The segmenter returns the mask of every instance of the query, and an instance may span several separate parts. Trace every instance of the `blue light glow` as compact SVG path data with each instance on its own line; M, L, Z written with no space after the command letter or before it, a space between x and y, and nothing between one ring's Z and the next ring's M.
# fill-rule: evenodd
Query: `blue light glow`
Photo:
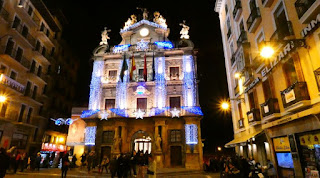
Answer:
M92 126L90 127L86 127L85 140L85 145L95 145L96 131L97 126L96 128L96 126Z
M155 60L155 95L156 107L160 109L164 108L166 105L166 93L167 93L166 89L165 70L165 58L163 57L157 57Z
M152 22L149 21L144 19L145 20L142 20L126 28L120 30L120 33L122 33L132 30L132 29L137 27L143 24L148 24L146 25L152 26L156 28L159 28L167 30L167 27L160 25L156 23Z
M100 61L96 60L94 63L93 69L91 82L90 87L89 108L87 109L92 110L100 109L100 104L102 92L101 83L101 77L103 74L104 65L104 61Z
M91 116L99 112L101 110L96 109L98 110L86 110L82 111L82 113L80 117L81 118L86 118Z
M115 53L119 53L125 51L127 51L130 46L132 46L130 44L126 44L124 45L120 45L114 46L113 51Z
M119 116L124 117L128 117L128 115L126 111L126 109L123 109L113 108L109 110Z
M67 125L71 125L73 122L74 121L70 118L69 118L65 120L65 124Z
M55 125L58 125L59 126L63 124L63 121L61 119L57 119L56 121L55 119Z
M122 82L119 80L116 87L116 108L122 109L126 109L127 107L127 83L129 82L129 78L128 71L129 70L125 71L123 79L123 82ZM121 66L122 68L123 59L121 63L119 66L119 71L121 71ZM128 66L130 64L128 58L127 60L126 58Z
M169 41L158 41L154 43L156 44L158 48L168 49L172 49L173 48L173 44Z
M194 106L196 106L196 91L195 82L196 84L195 77L195 70L193 56L191 55L184 55L183 58L183 71L184 75L183 82L184 82L183 87L184 105L189 107Z
M203 113L200 107L198 106L189 107L185 106L180 107L190 113L192 113L198 115L203 115Z
M185 126L185 130L186 144L191 145L199 144L198 143L198 132L197 125L195 124L186 124Z
M161 108L152 108L149 114L149 117L154 116L155 116L159 115L163 113L169 109L169 107L162 107L164 108L159 109Z

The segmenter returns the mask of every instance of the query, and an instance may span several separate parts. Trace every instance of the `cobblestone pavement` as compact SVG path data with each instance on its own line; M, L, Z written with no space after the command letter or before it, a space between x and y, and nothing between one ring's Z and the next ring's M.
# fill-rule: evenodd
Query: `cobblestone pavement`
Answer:
M157 176L157 177L164 178L195 178L219 178L219 174L215 173L206 173L199 171L191 171L180 169L167 169L165 170L159 170ZM36 171L30 172L31 171L23 172L19 172L16 174L10 174L10 173L5 176L5 178L39 178L37 177L46 178L61 177L61 170L59 169L41 169L40 171ZM92 178L98 178L102 177L107 178L111 177L110 174L103 173L103 174L96 173L94 172L90 174L85 170L74 169L68 171L67 177Z

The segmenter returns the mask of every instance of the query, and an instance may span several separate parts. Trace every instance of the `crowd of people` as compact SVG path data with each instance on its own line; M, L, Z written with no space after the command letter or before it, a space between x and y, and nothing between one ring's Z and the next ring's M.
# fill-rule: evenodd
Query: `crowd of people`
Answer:
M87 168L89 174L96 168L98 168L98 172L102 174L106 169L106 173L110 173L112 178L118 176L116 177L123 178L130 177L130 176L142 178L146 177L146 175L149 177L155 177L156 173L156 163L154 159L151 154L149 154L147 150L144 154L141 150L138 152L134 151L130 154L131 153L124 154L120 154L109 159L107 156L104 156L100 163L96 162L97 158L95 152L91 151L88 155L85 151L81 157L81 168Z
M215 157L210 159L208 163L206 164L204 169L207 171L216 172L220 172L220 177L223 178L246 178L250 177L255 178L275 178L276 176L276 171L273 164L270 160L267 160L267 165L263 166L258 162L255 161L252 157L248 158L242 157L221 157L219 158Z

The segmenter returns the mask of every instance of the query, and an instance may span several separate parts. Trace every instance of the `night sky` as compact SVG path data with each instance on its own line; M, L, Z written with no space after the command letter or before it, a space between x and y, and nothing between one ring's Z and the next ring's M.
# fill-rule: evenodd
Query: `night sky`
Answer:
M122 27L131 14L142 15L141 11L137 10L136 7L146 7L150 13L148 15L153 17L153 12L158 11L166 18L170 33L169 39L174 42L179 40L181 27L179 25L184 19L190 27L190 39L195 43L195 48L199 50L198 57L198 71L200 103L204 114L202 121L202 137L205 141L204 153L214 153L217 146L222 146L227 142L231 141L233 137L233 131L230 113L223 113L219 111L219 100L228 98L227 82L225 69L222 43L218 15L214 10L215 0L199 0L195 1L175 0L165 0L159 1L141 0L121 1L93 0L87 1L43 0L50 9L61 9L69 23L64 26L64 30L63 37L67 42L79 58L80 66L80 71L78 72L77 93L78 99L74 102L76 106L85 106L88 102L90 81L92 69L92 62L91 60L92 52L99 44L101 37L101 32L105 26L113 31L108 35L112 38L109 42L110 46L120 44L121 38L119 32Z

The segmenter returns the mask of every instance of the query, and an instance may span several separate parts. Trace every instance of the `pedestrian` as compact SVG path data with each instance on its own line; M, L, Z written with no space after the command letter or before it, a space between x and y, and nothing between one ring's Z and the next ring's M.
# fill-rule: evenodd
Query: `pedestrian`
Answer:
M229 168L228 173L228 177L231 178L238 178L240 175L240 170L239 170L231 163L230 162L228 166Z
M0 164L0 178L4 178L7 170L9 167L10 158L7 154L6 150L5 149L1 147L0 150L0 161L1 159Z
M20 163L21 158L21 154L18 150L17 153L15 157L14 164L14 173L16 173Z
M101 164L101 168L100 173L103 173L103 170L106 169L106 173L108 174L108 170L109 162L110 162L108 157L106 156L104 156L102 161Z
M144 169L146 164L145 161L144 157L145 159L143 152L140 152L139 156L137 158L138 171L138 175L136 175L140 178L144 178Z
M35 160L35 168L39 170L37 171L40 171L40 166L42 157L41 156L40 152L38 152Z
M156 162L150 154L148 158L148 164L149 162L147 172L148 178L156 178Z
M137 168L137 155L136 151L133 151L132 155L130 159L130 166L131 168L130 173L131 171L132 170L134 178L135 177L137 176L136 166Z
M23 172L26 166L27 157L26 153L23 153L21 156L20 165L21 167L20 172Z
M243 178L247 178L249 176L250 168L248 163L246 159L246 157L245 159L242 155L240 162L240 177Z
M86 152L84 152L81 156L81 167L82 169L85 165L85 164L87 157Z
M94 155L92 151L89 153L89 155L87 159L87 163L88 173L91 173L92 166L94 157L93 158Z
M118 168L117 165L118 167L117 162L117 158L115 155L110 162L109 167L109 169L111 174L111 178L113 178L117 175L116 174Z
M61 172L62 170L61 176L62 178L66 178L67 172L70 165L69 159L69 155L67 152L64 156L63 154L62 161L62 165Z
M75 168L76 166L76 160L77 162L76 154L74 154L72 158L72 168Z
M276 178L276 171L274 166L272 162L272 160L271 162L268 158L267 163L267 174L268 178Z
M123 169L124 162L123 159L123 154L120 154L120 155L117 160L117 176L120 178L124 177L123 176L123 172L124 174Z

